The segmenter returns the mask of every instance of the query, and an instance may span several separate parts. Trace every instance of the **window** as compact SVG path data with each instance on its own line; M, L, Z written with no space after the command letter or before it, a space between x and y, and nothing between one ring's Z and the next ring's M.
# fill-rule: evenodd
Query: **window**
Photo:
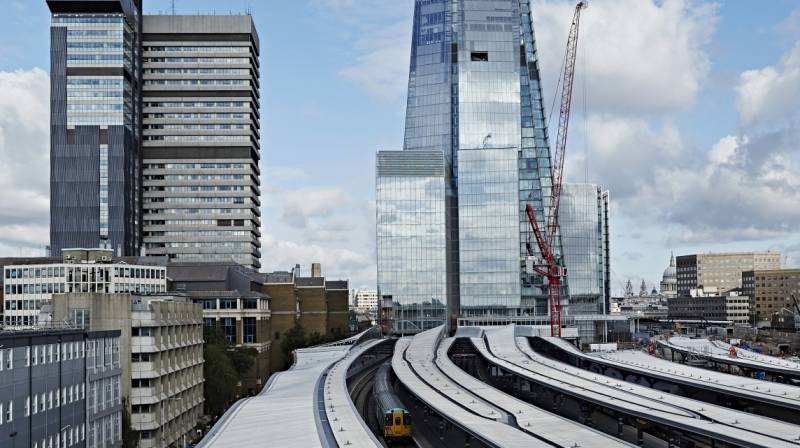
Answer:
M221 299L220 302L220 309L237 309L237 300L235 299Z
M257 309L258 307L258 299L244 299L243 302L243 309Z
M13 401L9 401L6 408L6 413L5 418L6 422L12 422L13 420Z
M257 334L256 327L256 317L243 317L243 343L255 343Z
M471 61L486 62L490 61L489 60L488 52L472 52L471 55Z
M235 318L221 318L223 330L223 334L226 340L230 343L236 343L236 322Z

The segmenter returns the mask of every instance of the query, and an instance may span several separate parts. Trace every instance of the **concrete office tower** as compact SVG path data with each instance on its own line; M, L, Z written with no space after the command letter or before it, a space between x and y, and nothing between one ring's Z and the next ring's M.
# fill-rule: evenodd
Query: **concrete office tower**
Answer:
M594 315L607 314L610 307L610 267L609 244L609 192L602 190L599 186L591 184L564 183L562 193L560 219L565 263L569 279L569 297L566 310L566 315Z
M489 322L510 322L518 319L547 321L546 281L540 276L532 276L521 270L520 261L527 255L526 244L530 237L524 205L531 202L543 226L544 212L551 203L551 160L529 0L487 0L466 2L447 0L416 0L415 4L404 151L436 151L444 154L446 187L443 202L446 215L446 298L448 321L457 317L465 325ZM415 266L397 274L413 284ZM379 283L379 295L385 296L386 285ZM408 229L398 225L392 232L403 232ZM560 242L557 238L555 251L560 255Z
M691 289L706 288L716 288L721 294L742 287L742 273L747 271L770 270L780 269L780 252L774 251L761 252L706 253L678 256L676 260L677 268L677 296L689 296Z
M174 261L232 261L257 269L260 265L260 199L259 61L259 39L251 16L145 16L143 26L143 78L144 114L143 118L144 184L144 242L148 255L166 255Z
M121 256L138 254L141 239L140 202L140 91L141 85L140 52L141 2L137 0L82 1L74 0L47 0L52 15L51 30L51 166L50 237L52 254L59 255L62 249L72 247L109 247Z

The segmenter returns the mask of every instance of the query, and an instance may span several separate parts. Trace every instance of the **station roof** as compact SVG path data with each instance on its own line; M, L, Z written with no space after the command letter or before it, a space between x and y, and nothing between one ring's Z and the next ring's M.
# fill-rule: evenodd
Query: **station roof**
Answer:
M492 362L521 376L557 389L566 394L581 398L607 408L642 417L660 424L706 435L715 439L743 446L797 446L800 427L790 424L670 394L657 390L611 378L544 357L531 349L525 337L516 337L514 326L510 326L486 332L486 342L480 338L471 339L482 355Z

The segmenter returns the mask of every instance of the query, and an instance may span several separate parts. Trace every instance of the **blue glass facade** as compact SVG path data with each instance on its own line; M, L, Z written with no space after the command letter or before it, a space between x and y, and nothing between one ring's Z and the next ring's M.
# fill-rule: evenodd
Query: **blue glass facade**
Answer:
M376 212L377 222L376 235L378 262L378 282L382 298L393 301L392 315L388 317L392 322L394 330L399 333L413 333L437 327L445 319L447 295L446 278L447 268L446 257L445 167L443 154L439 151L383 151L378 153L376 167Z
M62 249L78 247L108 247L126 255L137 254L141 237L140 226L140 101L137 94L141 77L138 62L141 8L137 1L128 0L91 2L52 0L47 2L52 12L51 39L51 250L57 256Z
M540 83L539 68L529 0L416 0L415 4L404 151L439 151L445 156L445 239L448 316L477 321L488 318L511 319L547 314L545 280L539 276L527 274L519 266L527 254L525 243L531 238L524 207L531 202L543 227L544 211L552 200L552 182L549 145ZM380 275L381 255L379 251L379 290L382 294ZM560 235L556 241L556 252L560 255ZM412 272L413 267L405 266L406 272Z
M560 205L560 219L565 263L569 279L570 295L566 310L567 315L595 315L607 313L610 297L609 285L610 281L609 275L608 192L593 184L564 183L562 190L562 197Z

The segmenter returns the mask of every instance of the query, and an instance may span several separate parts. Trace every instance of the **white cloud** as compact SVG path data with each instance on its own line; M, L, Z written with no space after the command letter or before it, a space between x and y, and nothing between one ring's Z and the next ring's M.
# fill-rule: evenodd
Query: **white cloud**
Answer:
M280 198L282 209L281 220L290 225L304 229L308 224L309 220L313 218L327 218L337 210L348 206L350 200L347 194L341 189L337 187L311 187L282 192Z
M414 5L413 0L312 0L312 4L320 8L335 21L344 34L349 35L352 45L348 55L350 60L344 62L338 73L342 78L346 79L376 98L386 101L404 99L407 87Z
M13 248L41 248L48 244L49 202L49 76L45 71L35 68L30 70L0 71L0 165L3 171L0 182L0 212L0 245L13 249L9 253L17 253Z
M709 58L706 51L716 24L716 5L708 3L701 4L688 0L597 0L590 2L590 7L582 12L576 84L576 96L585 79L588 95L588 105L591 111L634 112L652 113L684 109L691 106L710 68ZM548 88L545 97L551 98L563 56L575 2L560 0L535 0L533 8L534 23L544 79Z
M800 100L800 42L791 51L786 54L778 64L747 71L741 74L739 82L736 88L737 98L737 107L742 125L747 126L758 124L780 125L788 119L797 118L797 105Z
M412 26L410 21L403 20L390 26L373 31L357 41L355 47L358 54L352 64L340 70L339 74L378 98L391 100L403 97L406 93L410 55L411 30Z

